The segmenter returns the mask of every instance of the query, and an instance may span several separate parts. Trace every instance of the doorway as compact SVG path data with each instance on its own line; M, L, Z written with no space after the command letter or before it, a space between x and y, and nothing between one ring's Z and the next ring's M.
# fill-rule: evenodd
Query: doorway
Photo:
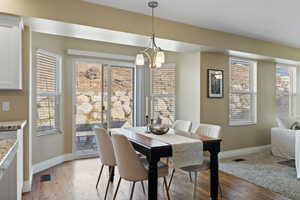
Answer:
M76 155L89 155L96 154L97 150L97 145L94 130L97 127L112 128L123 128L132 127L134 124L134 93L135 71L133 65L129 63L113 62L97 60L85 60L81 59L74 62L75 71L74 100L74 119L75 123L74 131Z

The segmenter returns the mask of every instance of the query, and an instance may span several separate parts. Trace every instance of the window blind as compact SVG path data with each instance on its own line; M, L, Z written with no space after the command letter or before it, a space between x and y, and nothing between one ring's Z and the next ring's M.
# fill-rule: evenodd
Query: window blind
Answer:
M51 55L41 50L39 50L38 49L36 58L37 58L36 72L37 76L37 91L40 92L56 92L57 88L56 81L57 77L56 76L57 66L58 62L57 57Z

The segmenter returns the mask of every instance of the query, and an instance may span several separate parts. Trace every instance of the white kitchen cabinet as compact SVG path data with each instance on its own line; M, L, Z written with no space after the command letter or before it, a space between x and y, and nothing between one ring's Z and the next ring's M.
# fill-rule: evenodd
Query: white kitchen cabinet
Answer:
M22 31L23 27L21 18L14 16L0 15L0 90L22 90Z
M15 156L15 157L8 168L3 176L0 181L0 199L3 200L21 200L21 199L17 193L17 172L16 174L17 168L17 156Z
M17 200L21 200L22 199L23 181L24 177L23 176L24 160L23 155L23 136L24 132L23 128L19 129L18 128L17 135L18 144L17 161Z

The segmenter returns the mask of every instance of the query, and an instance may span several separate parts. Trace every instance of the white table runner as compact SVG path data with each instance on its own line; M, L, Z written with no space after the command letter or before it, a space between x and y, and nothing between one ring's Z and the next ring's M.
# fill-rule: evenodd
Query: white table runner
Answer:
M159 135L149 134L145 133L146 129L145 127L137 127L133 128L124 129L121 131L132 131L137 133L140 134L146 135L146 136L160 141L171 145L172 147L172 156L171 161L173 165L173 167L178 168L189 166L198 165L202 164L203 160L203 144L201 140L187 137L180 135L174 134L174 130L170 130L167 134L163 135Z

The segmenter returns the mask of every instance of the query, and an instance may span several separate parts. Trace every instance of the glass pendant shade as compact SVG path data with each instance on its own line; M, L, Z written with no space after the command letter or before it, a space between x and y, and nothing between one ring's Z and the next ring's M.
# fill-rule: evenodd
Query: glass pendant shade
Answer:
M163 51L158 51L156 55L155 62L156 63L161 63L161 64L165 63L165 55Z
M145 60L143 54L137 54L136 59L135 63L136 61L136 65L144 65L145 64Z

